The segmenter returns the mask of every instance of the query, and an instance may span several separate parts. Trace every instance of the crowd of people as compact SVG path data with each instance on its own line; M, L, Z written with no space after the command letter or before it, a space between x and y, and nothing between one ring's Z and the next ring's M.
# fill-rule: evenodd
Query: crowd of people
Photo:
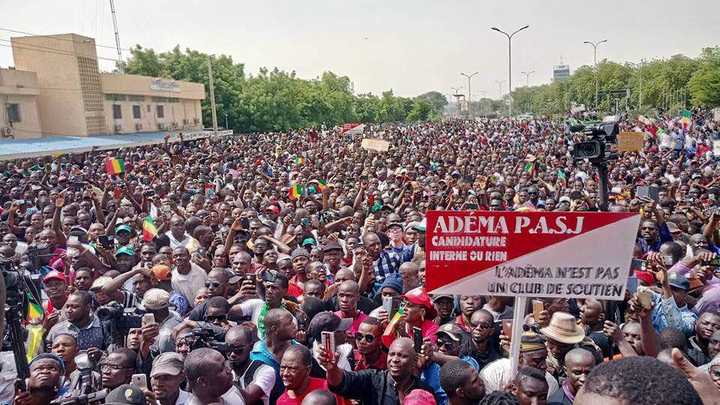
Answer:
M635 245L632 276L642 286L628 291L623 301L542 297L542 311L526 310L517 373L511 367L510 339L502 322L513 318L513 297L432 295L425 288L425 215L428 210L487 210L598 211L598 177L590 161L574 161L571 150L582 136L569 132L564 122L541 119L450 120L409 125L383 125L347 132L340 128L243 135L69 155L0 162L0 264L4 272L20 272L11 286L6 276L7 312L20 311L21 335L6 321L0 376L0 403L30 405L55 403L162 404L454 404L711 404L720 402L720 211L720 163L713 154L713 143L720 135L719 125L705 111L696 111L690 120L665 116L620 122L621 130L644 132L643 150L623 153L609 163L610 212L639 212L642 218ZM388 140L387 152L367 150L360 143L367 137ZM26 379L21 371L12 349L23 346L29 365ZM656 193L637 195L643 185Z

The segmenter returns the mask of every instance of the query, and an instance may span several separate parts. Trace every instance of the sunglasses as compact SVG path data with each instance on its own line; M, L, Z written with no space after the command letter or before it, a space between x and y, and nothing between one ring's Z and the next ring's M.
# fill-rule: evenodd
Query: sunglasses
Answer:
M370 334L366 335L358 333L355 336L355 340L358 341L364 340L368 343L372 343L375 339L375 336Z
M215 288L219 288L221 285L221 283L217 282L213 282L209 281L205 283L205 287L208 288L212 287Z
M211 323L217 321L224 321L228 318L227 317L226 315L218 315L216 316L206 316L206 320Z
M437 343L438 347L453 347L455 344L455 342L451 340L439 339L438 338Z

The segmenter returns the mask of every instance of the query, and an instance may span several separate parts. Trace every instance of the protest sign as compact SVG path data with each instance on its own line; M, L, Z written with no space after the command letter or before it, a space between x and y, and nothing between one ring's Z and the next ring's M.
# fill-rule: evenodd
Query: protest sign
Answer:
M642 150L644 146L644 134L641 132L621 132L618 136L618 152L637 152Z
M371 139L367 138L362 140L361 147L367 150L371 150L381 152L387 152L389 148L389 142L384 140L378 139Z
M364 124L352 123L346 123L348 124L343 124L342 129L343 134L349 134L353 135L362 133L365 127L365 125Z
M713 155L716 157L720 156L720 140L713 140Z
M521 297L570 297L618 300L623 299L640 217L634 213L556 212L429 211L427 218L426 251L426 273L428 290L434 294L462 294Z

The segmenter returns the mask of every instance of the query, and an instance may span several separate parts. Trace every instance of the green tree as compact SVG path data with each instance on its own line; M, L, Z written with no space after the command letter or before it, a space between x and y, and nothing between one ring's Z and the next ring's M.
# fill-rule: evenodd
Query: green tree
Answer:
M689 87L693 105L707 107L716 107L720 106L720 47L706 48L701 55L698 69L694 72L689 82Z

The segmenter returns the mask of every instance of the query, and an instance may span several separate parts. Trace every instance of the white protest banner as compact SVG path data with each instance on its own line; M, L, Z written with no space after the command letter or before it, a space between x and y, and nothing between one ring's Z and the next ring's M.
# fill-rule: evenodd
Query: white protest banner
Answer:
M619 152L637 152L642 150L644 146L644 134L641 132L621 132L618 136L618 142L617 147Z
M435 294L455 294L528 297L594 298L612 300L623 300L640 217L636 213L560 212L429 211L427 217L426 252L426 281L428 292Z
M720 140L714 140L713 143L713 155L717 157L720 156Z
M389 149L389 142L384 140L378 139L371 139L367 138L362 140L361 146L363 149L376 151L381 152L387 152Z

